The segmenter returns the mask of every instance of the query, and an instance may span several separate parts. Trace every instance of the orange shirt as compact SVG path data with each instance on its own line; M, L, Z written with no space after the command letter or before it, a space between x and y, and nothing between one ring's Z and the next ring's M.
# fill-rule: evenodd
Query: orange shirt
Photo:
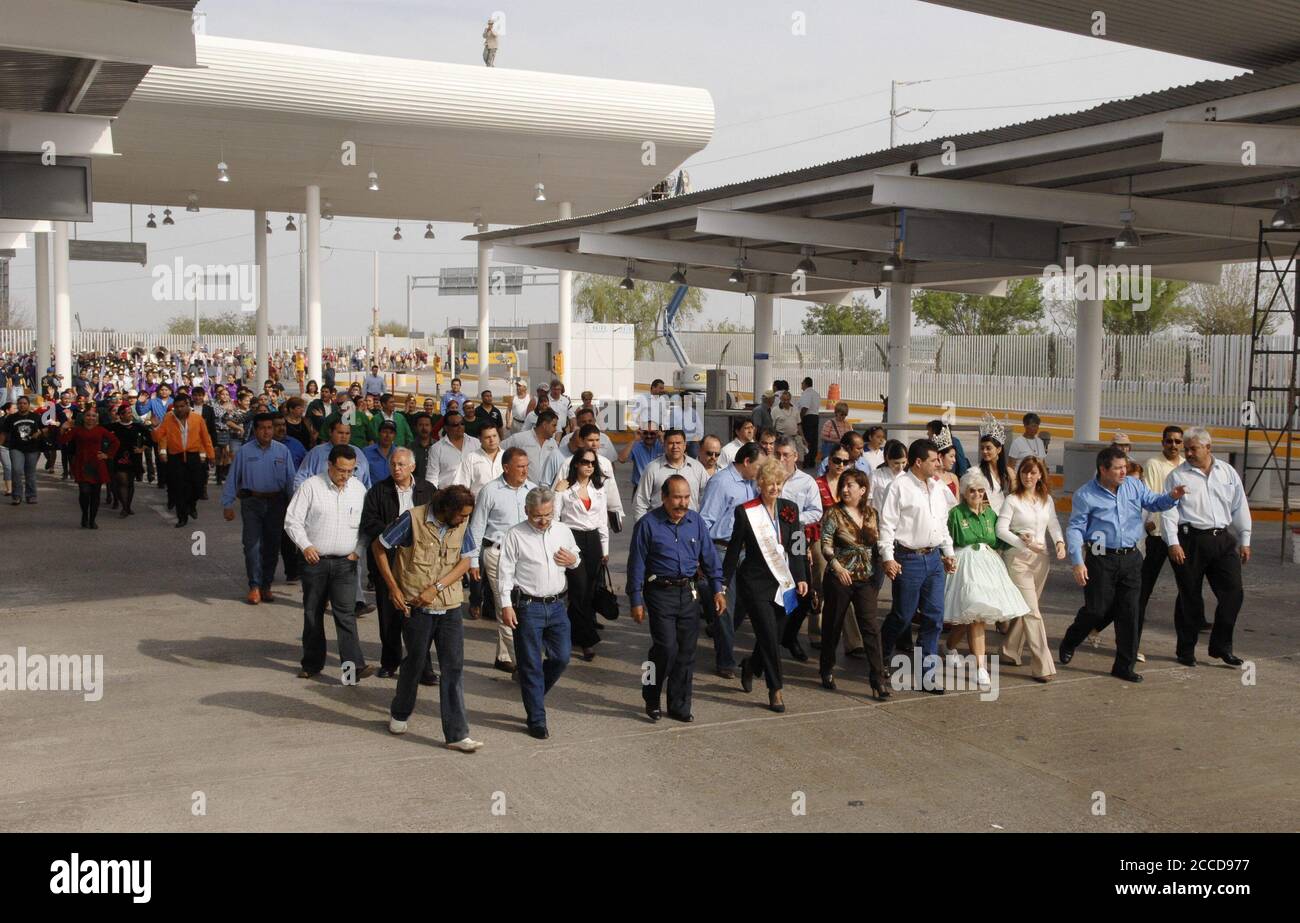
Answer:
M175 414L169 411L164 417L163 422L151 433L155 443L169 454L179 454L183 452L195 453L202 452L212 459L215 455L207 427L201 415L192 411L187 418L187 443L183 446L181 440L181 425Z

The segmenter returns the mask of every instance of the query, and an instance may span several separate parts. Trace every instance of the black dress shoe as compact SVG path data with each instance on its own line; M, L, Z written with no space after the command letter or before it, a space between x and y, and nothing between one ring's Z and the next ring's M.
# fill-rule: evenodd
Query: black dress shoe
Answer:
M821 684L823 688L830 690L834 690L837 688L833 675L826 674L821 676Z
M531 726L528 728L528 732L531 737L541 740L548 739L550 735L546 726L542 725L543 726Z
M661 708L657 705L647 703L645 706L645 713L654 723L660 720L662 716Z
M1198 663L1194 655L1176 655L1177 662L1185 666L1194 667L1198 665Z
M1112 671L1112 676L1129 682L1140 683L1145 679L1142 675L1130 670L1126 672Z
M418 684L425 686L438 686L440 681L437 672L426 672L421 677Z
M747 693L752 692L753 684L753 674L751 666L750 657L742 658L741 665L741 681L742 689Z
M177 528L181 528L186 525L188 520L187 517L180 517L174 527Z
M396 675L396 671L381 667L378 671L376 675L379 678L391 678Z
M515 671L515 664L498 659L494 661L494 669L513 674Z
M673 720L685 723L690 723L695 720L693 714L688 713L684 714L674 712L670 710L668 713L668 717Z
M865 648L859 647L847 652L847 656L856 659L866 659L867 655Z
M1070 663L1074 654L1074 648L1067 645L1063 639L1058 650L1058 662L1063 665Z
M786 646L793 659L799 662L807 662L809 658L805 650L804 650L797 639L793 642Z
M736 676L735 670L724 668L716 671L719 677L725 679L734 679Z
M1238 657L1231 653L1209 651L1209 657L1220 659L1230 666L1241 666L1244 662L1242 658Z

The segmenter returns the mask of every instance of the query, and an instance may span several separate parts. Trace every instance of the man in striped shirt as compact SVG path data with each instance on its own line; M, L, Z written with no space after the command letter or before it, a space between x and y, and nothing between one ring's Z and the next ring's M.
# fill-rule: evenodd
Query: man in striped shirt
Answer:
M323 617L328 602L334 617L344 683L350 685L376 672L374 666L366 664L356 631L357 569L361 546L360 527L366 488L354 476L358 452L349 444L331 446L326 473L303 480L292 498L285 517L285 530L303 554L304 564L301 573L304 604L303 659L299 678L311 678L323 669L326 657L326 642Z

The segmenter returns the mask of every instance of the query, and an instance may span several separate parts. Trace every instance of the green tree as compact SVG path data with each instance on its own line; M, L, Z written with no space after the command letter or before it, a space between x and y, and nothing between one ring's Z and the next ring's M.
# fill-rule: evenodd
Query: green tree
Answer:
M1009 281L1006 297L998 297L926 290L913 297L912 305L915 316L924 324L951 335L995 335L1032 333L1040 331L1044 308L1041 282L1036 277Z
M638 282L632 291L621 288L618 280L611 277L583 274L578 277L574 295L575 314L579 320L597 323L634 325L637 359L649 359L652 354L652 345L659 336L662 315L678 286L670 283ZM703 295L699 289L689 289L674 320L677 327L684 327L689 319L699 313L703 305Z
M1219 335L1251 335L1255 297L1256 271L1252 264L1230 264L1225 267L1218 285L1196 284L1188 286L1178 310L1180 323L1202 336ZM1259 279L1261 306L1267 305L1277 287L1277 277L1270 272L1265 272ZM1278 326L1276 316L1265 318L1263 334L1273 333ZM1285 307L1279 295L1273 307Z
M705 332L744 334L749 334L753 332L751 327L744 326L726 319L705 321Z
M1134 310L1139 300L1132 298L1106 298L1103 308L1103 328L1106 333L1122 335L1142 335L1158 332L1176 324L1180 318L1179 297L1187 286L1186 282L1152 279L1148 307L1144 310Z
M868 304L865 296L855 294L848 305L840 305L825 303L813 305L807 309L803 322L803 333L823 335L884 335L888 333L888 323L882 313Z
M380 323L378 332L381 336L386 335L401 337L406 337L409 331L405 323L400 321L391 320Z
M256 335L256 314L233 310L213 315L200 315L200 333L204 335ZM165 326L167 334L193 334L194 324L192 315L176 315L167 319Z

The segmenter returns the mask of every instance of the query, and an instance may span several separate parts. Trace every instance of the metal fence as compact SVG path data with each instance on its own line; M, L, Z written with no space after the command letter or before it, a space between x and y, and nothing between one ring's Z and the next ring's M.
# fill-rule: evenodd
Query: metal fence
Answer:
M1157 422L1172 421L1224 426L1238 425L1247 391L1251 337L1245 336L1186 337L1108 336L1103 339L1102 416ZM1013 412L1073 413L1075 378L1073 337L1057 335L1001 336L916 335L911 341L910 363L911 401L920 404L982 407ZM888 339L883 336L776 335L772 352L773 378L786 378L794 385L807 374L823 395L831 383L839 383L842 398L878 402L888 390ZM752 392L753 334L689 332L677 334L692 363L728 369L733 388ZM665 344L656 341L654 361L638 363L638 382L659 376L669 380L675 366ZM1258 409L1263 426L1278 426L1285 413L1285 393L1276 393ZM1266 372L1271 384L1285 385L1290 381L1285 363L1275 361ZM1268 349L1289 349L1290 336L1272 336L1260 341Z
M189 350L196 340L191 334L175 335L143 332L99 331L83 331L72 334L72 351L76 353L93 351L104 352L140 346L151 350L161 346L171 350ZM35 348L35 333L34 329L0 328L0 351L26 352ZM208 350L231 349L240 346L247 350L255 347L256 335L202 335L199 340ZM323 337L322 348L340 351L349 351L363 345L370 349L370 338L366 336ZM376 347L392 351L415 348L428 348L426 339L391 336L379 336ZM307 339L305 335L274 335L269 338L271 351L306 349Z

